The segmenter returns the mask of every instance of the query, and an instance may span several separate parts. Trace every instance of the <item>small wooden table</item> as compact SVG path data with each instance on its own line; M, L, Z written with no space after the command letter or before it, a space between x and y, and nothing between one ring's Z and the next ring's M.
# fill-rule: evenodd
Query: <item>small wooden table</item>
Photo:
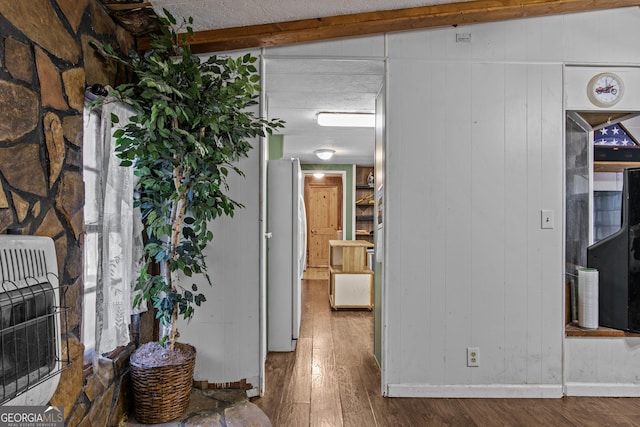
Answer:
M368 264L367 249L372 248L373 244L367 241L355 240L330 240L330 268L329 297L332 308L364 308L373 309L373 272Z

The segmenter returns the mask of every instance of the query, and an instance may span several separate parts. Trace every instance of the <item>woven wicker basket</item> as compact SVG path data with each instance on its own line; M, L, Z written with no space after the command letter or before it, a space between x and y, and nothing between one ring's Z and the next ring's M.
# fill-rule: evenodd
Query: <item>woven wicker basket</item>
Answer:
M180 365L174 365L154 367L140 366L131 360L130 367L131 377L133 386L134 408L134 414L137 421L146 424L152 424L163 423L177 418L185 413L189 404L193 381L193 376L196 354L195 348L188 344L175 343L175 348L181 352L188 353L191 357L184 363Z

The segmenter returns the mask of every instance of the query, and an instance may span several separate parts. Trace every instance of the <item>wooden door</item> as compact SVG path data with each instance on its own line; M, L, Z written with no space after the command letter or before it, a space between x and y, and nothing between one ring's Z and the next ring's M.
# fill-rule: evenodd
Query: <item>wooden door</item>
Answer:
M307 203L308 231L308 265L312 267L328 266L329 262L329 240L333 240L337 238L338 221L338 186L309 186L306 195Z

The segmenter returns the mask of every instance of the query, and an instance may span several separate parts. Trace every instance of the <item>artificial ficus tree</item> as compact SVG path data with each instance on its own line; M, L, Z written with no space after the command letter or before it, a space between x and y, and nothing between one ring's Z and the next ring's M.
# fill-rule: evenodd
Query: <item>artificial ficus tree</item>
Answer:
M207 225L217 217L224 215L233 216L235 209L243 206L228 196L227 176L231 172L243 175L236 162L251 150L250 139L264 136L285 125L281 120L268 120L255 116L251 109L256 103L261 89L256 65L257 58L249 54L234 58L214 55L203 61L191 52L187 35L192 35L192 17L184 21L187 34L177 34L175 17L165 10L165 16L160 18L161 35L154 37L150 50L142 54L132 50L124 56L108 44L94 46L104 56L122 63L131 70L134 81L109 90L109 99L117 99L129 105L135 112L130 121L114 132L116 151L123 167L132 167L139 180L135 196L135 206L140 207L145 229L144 265L137 280L136 289L141 291L134 301L135 306L151 299L162 324L172 326L162 340L172 349L177 336L176 321L180 314L187 320L193 316L195 307L206 300L195 284L187 288L179 286L177 277L180 271L186 277L202 273L211 284L202 249L214 238ZM152 273L154 263L162 266L158 274ZM118 116L111 116L114 123L120 122Z

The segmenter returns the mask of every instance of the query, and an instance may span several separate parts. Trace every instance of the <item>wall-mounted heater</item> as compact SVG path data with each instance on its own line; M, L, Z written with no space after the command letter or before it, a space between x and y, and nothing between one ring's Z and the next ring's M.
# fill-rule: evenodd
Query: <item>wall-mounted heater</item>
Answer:
M47 237L12 235L0 235L0 405L46 405L57 388L61 371L68 363L68 356L63 357L61 350L61 325L67 325L61 320L64 304L64 292L61 292L58 277L56 255L53 240Z

